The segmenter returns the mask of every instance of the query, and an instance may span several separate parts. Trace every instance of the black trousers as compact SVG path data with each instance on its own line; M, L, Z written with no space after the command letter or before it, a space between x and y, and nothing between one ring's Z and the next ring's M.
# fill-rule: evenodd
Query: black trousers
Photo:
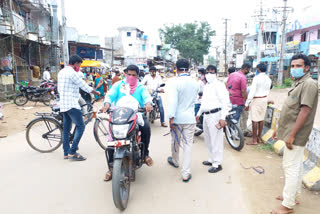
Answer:
M144 155L145 157L149 156L149 147L151 135L151 129L148 121L146 116L144 115L143 114L144 126L139 126L139 130L141 133L141 140L144 144ZM112 166L114 153L114 149L113 149L110 148L105 151L106 157L107 160L109 165Z

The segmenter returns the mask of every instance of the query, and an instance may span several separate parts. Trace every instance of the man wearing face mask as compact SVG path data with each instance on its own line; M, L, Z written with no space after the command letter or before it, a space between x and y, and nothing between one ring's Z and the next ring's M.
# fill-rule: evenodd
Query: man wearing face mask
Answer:
M147 90L143 85L138 82L139 68L135 65L128 65L127 70L126 79L125 79L114 84L105 97L104 106L100 111L105 112L110 108L111 104L115 104L115 106L122 96L126 96L126 92L124 88L129 90L130 95L138 101L141 108L145 107L147 112L152 112L152 98ZM144 156L145 154L144 160L147 165L150 166L153 164L153 160L149 155L149 146L151 134L151 131L149 123L145 115L143 115L144 122L144 126L139 126L139 130L141 131L141 139L144 144ZM112 166L113 160L113 151L106 150L106 154L109 158L109 166ZM106 173L104 181L108 181L112 179L112 172L113 168L109 168L111 169Z
M195 116L196 116L200 108L201 104L202 97L203 91L203 89L206 83L205 77L205 73L206 73L204 68L199 68L198 71L199 87L199 91L197 99L195 105Z
M80 70L80 66L82 62L81 56L76 55L72 55L69 60L69 65L63 68L58 74L58 90L60 97L60 110L63 114L63 130L62 139L63 141L64 159L79 161L87 160L83 156L76 152L79 143L85 129L85 126L82 115L81 108L78 102L80 96L79 92L79 88L80 88L88 93L92 93L99 96L101 94L94 90L86 84L84 80L81 78L77 72ZM76 126L76 130L71 149L69 141L70 131L72 127L72 121Z
M240 71L232 73L229 77L227 81L227 88L229 92L230 96L230 100L232 104L232 105L236 105L237 107L233 109L237 112L233 115L233 119L235 119L238 123L243 110L245 106L245 102L247 98L247 90L246 92L247 86L247 80L245 75L249 73L251 66L250 64L246 63L245 62L242 66Z
M215 66L209 65L207 68L207 72L205 76L207 83L204 88L203 93L202 103L199 111L197 115L196 119L199 120L199 116L204 113L203 125L204 131L204 136L205 142L207 146L209 157L208 161L203 161L203 165L211 166L208 171L210 173L214 173L218 172L222 170L223 148L223 129L226 125L226 117L229 111L229 106L228 108L230 102L228 92L223 82L219 81L216 76L217 74L217 70Z
M150 71L150 75L145 76L141 82L142 85L146 85L147 89L150 91L156 90L156 89L160 87L160 86L163 82L161 77L156 75L156 67L151 66L149 70ZM167 127L167 125L165 123L165 116L163 107L162 100L160 95L158 95L157 104L159 108L160 112L160 116L161 126L163 127ZM160 93L164 93L164 89L162 87L160 90Z
M291 75L294 79L293 88L288 92L288 96L283 105L277 130L273 134L273 138L285 141L286 146L284 150L283 161L283 166L285 177L285 184L282 195L275 198L282 201L282 205L271 212L274 214L283 213L293 213L293 207L297 204L296 197L301 193L303 169L303 157L305 146L313 127L318 101L318 88L317 84L310 76L309 68L311 64L309 59L306 55L300 54L292 56L291 63Z

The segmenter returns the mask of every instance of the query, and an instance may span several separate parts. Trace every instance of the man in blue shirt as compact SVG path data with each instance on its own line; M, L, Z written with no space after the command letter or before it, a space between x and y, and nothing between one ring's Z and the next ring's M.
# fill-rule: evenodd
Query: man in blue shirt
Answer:
M189 64L188 60L184 59L179 59L176 63L178 77L171 82L171 89L169 93L168 112L172 137L172 142L171 146L172 156L168 157L168 163L175 168L179 168L179 147L182 146L184 151L182 166L182 178L184 182L188 182L191 178L191 170L192 148L194 132L195 131L196 119L194 113L194 108L199 89L199 85L189 74Z
M117 105L117 103L120 99L128 94L128 93L135 98L138 102L140 107L145 107L147 112L152 111L152 98L146 88L138 82L139 68L135 65L129 65L127 68L128 71L125 79L114 84L110 90L105 97L104 107L103 107L102 111L105 112L110 108L111 104ZM153 161L149 154L149 146L151 134L150 126L147 119L145 115L143 115L144 122L144 126L139 126L139 130L141 131L141 139L144 143L144 147L145 151L144 150L145 158L144 156L145 163L149 166L153 165ZM109 159L107 158L109 162L109 166L112 166L113 160L113 151L106 150L106 155L108 155ZM112 179L112 168L110 167L110 171L106 172L105 181L108 181Z

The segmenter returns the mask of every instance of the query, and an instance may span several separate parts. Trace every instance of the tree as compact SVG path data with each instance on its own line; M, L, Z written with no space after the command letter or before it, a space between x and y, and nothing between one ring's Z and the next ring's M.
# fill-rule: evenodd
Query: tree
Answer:
M211 64L216 64L216 59L212 56L208 56L208 63Z
M171 44L172 48L176 49L180 52L181 56L194 62L197 64L203 62L203 56L209 54L209 49L211 45L211 37L215 35L215 31L211 29L211 27L208 22L196 22L192 23L186 23L182 25L181 24L177 25L173 25L169 26L165 25L163 29L159 29L160 36L161 40L165 42L165 44Z

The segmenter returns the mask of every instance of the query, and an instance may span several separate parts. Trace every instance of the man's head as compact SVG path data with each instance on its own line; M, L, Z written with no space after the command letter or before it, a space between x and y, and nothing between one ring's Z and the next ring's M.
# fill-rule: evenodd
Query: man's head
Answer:
M74 55L70 57L69 60L69 66L70 64L72 68L73 67L75 71L79 71L80 69L80 67L83 61L81 57L77 55Z
M153 66L149 68L149 71L152 77L155 77L156 75L156 73L157 69Z
M184 59L179 59L176 63L177 71L178 73L182 73L190 71L189 70L189 64L188 60Z
M250 72L251 66L250 64L246 63L244 63L241 68L241 70L244 74L248 74Z
M49 71L50 73L50 67L46 67L46 71Z
M228 71L229 75L232 73L233 73L237 70L236 69L235 67L231 67L227 69L229 70Z
M120 72L119 71L115 71L115 75L118 76L120 76Z
M306 55L302 54L295 54L291 59L291 76L296 79L298 79L304 76L309 70L310 69L311 63L309 59Z
M206 73L205 69L203 68L199 68L198 70L198 74L201 75L205 75Z
M257 65L257 69L258 73L264 72L262 73L266 72L267 68L267 66L263 63L261 63Z
M212 65L208 65L206 69L206 72L209 73L216 74L217 73L217 69L216 66Z
M135 65L129 65L127 68L127 76L131 76L137 78L138 78L139 70L139 68Z

